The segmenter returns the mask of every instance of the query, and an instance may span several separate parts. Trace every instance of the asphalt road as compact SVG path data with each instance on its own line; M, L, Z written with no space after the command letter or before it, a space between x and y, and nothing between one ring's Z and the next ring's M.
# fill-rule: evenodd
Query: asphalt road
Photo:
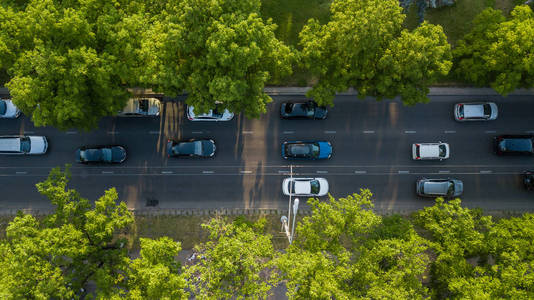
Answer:
M159 208L287 208L287 198L282 195L281 182L292 171L296 177L323 177L329 180L330 191L334 197L342 197L365 188L370 188L374 195L375 207L382 210L409 211L433 204L431 199L418 198L415 194L415 181L419 178L456 178L464 181L463 203L468 206L494 210L534 210L534 193L529 193L522 187L520 173L527 169L534 169L534 157L498 157L492 153L492 137L499 134L534 133L534 97L525 95L510 96L506 98L498 96L469 96L439 95L431 97L431 103L405 107L397 100L378 102L371 99L360 100L353 96L337 96L326 121L301 121L283 120L279 118L279 103L283 100L303 98L303 96L276 96L266 115L256 120L250 120L238 115L230 122L190 122L184 116L185 109L182 101L166 101L161 118L152 119L136 118L105 118L97 130L85 133L74 130L62 132L52 128L35 128L26 117L15 120L1 120L0 135L16 134L45 135L49 141L49 152L43 156L0 156L0 209L29 208L33 209L50 208L50 203L35 190L35 183L44 180L51 168L69 163L73 164L71 185L85 197L94 200L110 187L116 187L121 200L126 201L131 208L142 208L151 200L159 200ZM334 146L331 160L318 162L286 161L280 156L280 145L284 140L329 140ZM80 145L121 144L128 150L128 158L125 163L117 166L89 166L75 164L74 152ZM218 153L212 160L166 158L165 145L168 138L184 139L203 137L215 139ZM491 100L499 105L499 117L496 121L463 123L455 122L452 115L453 104L466 99L474 100ZM452 156L447 161L411 161L411 144L415 142L433 142L438 141L449 142Z

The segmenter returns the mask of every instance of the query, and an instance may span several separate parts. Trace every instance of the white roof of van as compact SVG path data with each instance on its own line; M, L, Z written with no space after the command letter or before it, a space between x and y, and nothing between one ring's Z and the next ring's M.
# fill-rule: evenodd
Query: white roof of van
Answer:
M20 138L18 137L11 137L7 138L1 138L0 147L0 151L19 152L20 152L21 148L20 147Z

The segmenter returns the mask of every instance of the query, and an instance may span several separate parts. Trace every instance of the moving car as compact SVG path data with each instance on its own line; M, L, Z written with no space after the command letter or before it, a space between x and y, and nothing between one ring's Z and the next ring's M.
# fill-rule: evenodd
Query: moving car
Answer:
M45 154L48 147L48 143L46 137L42 136L21 136L15 135L13 136L0 136L0 154L11 155L36 155Z
M322 107L317 105L318 104L311 100L304 100L306 101L294 102L285 102L281 103L280 110L280 114L281 118L286 119L319 119L321 120L326 119L328 112L326 107Z
M20 110L13 104L12 100L8 99L0 99L0 118L18 118L20 115Z
M534 147L533 143L534 139L534 136L530 135L503 135L494 137L494 150L497 155L534 155Z
M413 160L441 160L448 159L450 154L450 148L448 144L441 142L435 143L414 143L412 146L412 156Z
M534 190L534 171L525 171L523 174L523 183L526 189L529 190Z
M123 110L118 113L118 116L132 117L145 116L159 116L160 112L161 103L159 99L155 98L130 98L127 103Z
M416 181L416 191L417 195L425 197L442 197L447 198L456 197L460 196L463 192L463 185L462 181L455 179L428 179L424 178Z
M185 141L179 141L179 142L169 139L167 145L167 153L169 157L212 157L215 155L216 147L215 142L210 139L192 139Z
M299 196L324 196L328 193L329 187L327 180L323 178L284 178L282 185L284 195Z
M188 119L191 121L229 121L234 117L234 113L231 112L226 109L221 109L220 105L216 105L216 108L212 110L205 114L195 114L193 106L188 106L187 115Z
M307 159L309 160L326 159L330 158L332 154L332 146L330 142L324 141L295 141L291 142L284 142L282 145L282 151L281 151L283 159Z
M87 164L92 163L107 163L111 164L116 163L121 163L125 161L127 154L125 148L121 146L116 145L114 146L84 146L76 150L76 162Z
M498 115L498 109L496 104L492 102L473 102L469 103L461 103L455 104L454 109L454 116L455 120L460 122L467 121L484 121L495 120Z

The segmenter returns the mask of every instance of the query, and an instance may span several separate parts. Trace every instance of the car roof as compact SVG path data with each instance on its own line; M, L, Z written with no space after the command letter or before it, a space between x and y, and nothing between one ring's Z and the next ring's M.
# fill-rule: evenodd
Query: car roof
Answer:
M468 103L464 104L464 118L481 117L485 117L484 111L484 107L485 103Z
M422 157L438 157L439 155L439 144L420 144L420 149L419 149L421 158Z
M20 144L21 140L20 137L0 137L1 141L0 148L1 151L12 152L20 152L21 148Z
M425 193L430 194L437 194L444 195L446 194L449 187L450 183L449 181L442 181L438 182L429 181L425 182L424 181L423 189Z
M304 181L298 181L300 180L295 181L294 186L295 190L294 193L299 194L310 194L311 192L311 187L310 183L311 179L310 180Z
M155 115L159 113L159 107L160 103L159 99L155 98L129 98L125 106L120 113L125 114L140 114ZM140 101L145 101L148 106L146 111L142 110Z
M529 138L506 138L502 141L505 145L506 150L517 151L532 151L532 140Z

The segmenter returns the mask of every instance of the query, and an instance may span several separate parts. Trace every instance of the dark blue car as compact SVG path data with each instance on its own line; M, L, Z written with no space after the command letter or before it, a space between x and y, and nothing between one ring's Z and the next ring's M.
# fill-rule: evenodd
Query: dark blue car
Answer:
M282 157L285 159L307 159L309 160L326 159L330 158L332 154L332 146L330 142L324 141L292 141L290 142L284 142L282 145Z
M126 160L126 151L124 147L120 146L85 146L80 148L76 152L76 161L80 163L121 163Z
M167 152L169 157L214 157L216 149L215 142L210 139L193 139L185 141L179 141L179 142L169 139L167 145Z

